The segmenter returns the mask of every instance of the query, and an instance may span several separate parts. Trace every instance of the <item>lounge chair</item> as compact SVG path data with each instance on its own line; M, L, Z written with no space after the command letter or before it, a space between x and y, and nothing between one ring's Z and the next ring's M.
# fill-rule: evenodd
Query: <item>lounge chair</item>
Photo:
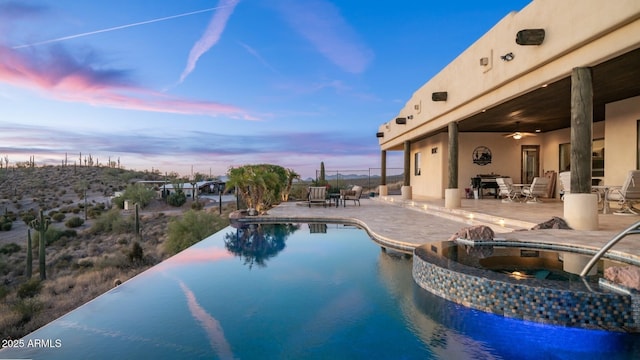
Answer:
M636 215L640 214L640 210L632 206L637 202L640 201L640 170L633 170L628 173L627 177L621 188L610 189L606 196L606 200L610 202L617 202L621 208L613 214L620 215Z
M360 199L363 189L361 186L357 186L353 186L351 190L341 190L341 195L343 203L343 206L346 207L346 201L349 200L353 200L355 205L357 201L358 206L360 206Z
M521 195L519 192L516 192L512 185L513 185L513 180L509 177L504 178L496 178L496 181L499 191L497 196L502 197L502 202L512 202Z
M530 203L535 203L540 202L539 197L547 195L547 187L549 180L547 177L534 177L534 178L530 186L522 189L522 194L525 195L525 202Z
M308 200L308 204L310 208L312 203L322 203L325 208L326 206L326 187L309 187Z

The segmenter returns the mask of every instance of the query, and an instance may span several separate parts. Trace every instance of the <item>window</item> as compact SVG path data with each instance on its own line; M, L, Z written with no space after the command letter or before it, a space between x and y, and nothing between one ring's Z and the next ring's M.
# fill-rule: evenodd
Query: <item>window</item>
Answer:
M592 149L592 177L604 177L604 139L597 139L593 140ZM568 171L570 170L571 160L571 147L570 143L559 144L559 172Z
M421 173L421 154L420 152L416 152L414 155L414 175L419 176Z

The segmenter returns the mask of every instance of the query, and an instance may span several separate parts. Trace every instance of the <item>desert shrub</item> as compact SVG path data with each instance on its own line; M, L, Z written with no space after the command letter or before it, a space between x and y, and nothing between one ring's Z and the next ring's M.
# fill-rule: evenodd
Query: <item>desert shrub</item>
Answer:
M132 217L123 217L118 209L113 209L104 213L96 220L90 230L90 232L94 234L101 233L123 233L132 232L134 229L134 222Z
M70 218L65 222L65 226L71 228L75 228L80 226L84 224L84 219L83 219L79 217L75 216Z
M124 204L125 200L123 196L113 197L112 203L120 209L124 209Z
M155 198L156 194L154 190L148 188L141 184L133 184L127 186L121 198L122 198L124 204L124 200L130 200L134 203L138 203L143 209L146 206Z
M52 226L51 226L45 231L46 243L47 246L58 241L63 238L69 238L78 236L75 230L62 230ZM40 236L40 232L32 232L32 236L34 243L34 248L37 248L39 246Z
M63 221L66 216L64 213L60 212L55 212L51 217L54 221L59 222Z
M170 254L175 254L202 240L227 225L225 220L213 214L206 212L189 210L179 219L172 219L168 226L168 236L165 245L165 250Z
M8 295L9 291L5 285L0 284L0 300L4 299L7 295Z
M39 294L42 287L42 285L40 281L34 278L29 280L18 287L17 295L19 299L31 298Z
M41 303L34 299L28 298L30 299L23 299L17 302L14 306L14 311L20 314L21 322L25 323L30 321L35 315L41 311L43 307Z
M8 243L10 244L6 244L1 247L0 248L0 253L3 254L10 255L14 253L19 252L21 249L20 245L19 245L15 243Z
M21 219L25 224L30 225L28 224L36 218L36 214L31 210L28 212L22 214Z
M172 206L179 207L185 204L186 202L186 196L183 191L179 190L167 196L167 203Z
M4 216L9 220L12 222L17 220L17 215L12 211L7 211Z
M204 203L199 201L194 201L191 205L191 209L196 210L202 210L204 207Z
M136 241L137 242L134 242L131 248L127 254L129 261L134 264L142 264L144 261L144 255L143 250L140 244Z
M12 227L12 222L6 221L8 222L1 222L0 225L0 231L10 231Z

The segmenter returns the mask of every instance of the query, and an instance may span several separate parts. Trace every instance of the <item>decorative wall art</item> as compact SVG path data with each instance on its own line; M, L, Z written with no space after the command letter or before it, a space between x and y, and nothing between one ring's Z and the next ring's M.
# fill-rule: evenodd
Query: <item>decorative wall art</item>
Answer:
M483 146L479 146L474 149L472 157L473 161L473 163L482 166L486 165L491 163L492 159L492 157L491 150L487 147Z

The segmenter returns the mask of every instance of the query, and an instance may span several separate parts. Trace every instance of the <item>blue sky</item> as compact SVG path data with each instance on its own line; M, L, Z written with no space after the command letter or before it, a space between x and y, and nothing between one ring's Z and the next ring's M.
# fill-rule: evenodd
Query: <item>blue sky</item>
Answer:
M412 94L511 11L520 11L530 0L449 1L293 0L95 0L0 0L0 157L8 156L10 164L34 157L37 165L60 164L66 153L73 162L81 151L104 163L118 158L125 168L223 175L230 166L269 162L293 169L305 177L313 177L322 160L328 170L379 168L380 154L375 134L379 125L394 118ZM401 152L389 154L388 167L402 167Z

